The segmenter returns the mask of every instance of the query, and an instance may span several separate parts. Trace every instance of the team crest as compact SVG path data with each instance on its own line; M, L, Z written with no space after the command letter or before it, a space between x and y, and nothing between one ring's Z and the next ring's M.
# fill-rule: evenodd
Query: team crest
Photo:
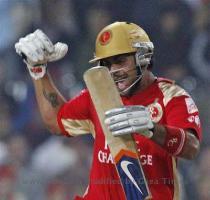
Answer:
M155 102L149 105L148 106L148 107L152 121L156 123L160 121L163 115L163 111L161 105L157 102Z
M102 33L99 38L99 41L101 45L105 45L108 44L112 37L112 35L111 31L106 31Z

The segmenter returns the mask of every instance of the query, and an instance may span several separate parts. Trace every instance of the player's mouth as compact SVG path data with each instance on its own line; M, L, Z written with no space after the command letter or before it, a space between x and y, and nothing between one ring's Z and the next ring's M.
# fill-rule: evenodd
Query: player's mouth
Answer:
M127 83L128 77L128 75L123 75L125 76L119 77L116 79L114 78L115 83L118 89L121 91L127 88L128 86L128 81Z
M117 87L120 92L124 90L129 86L130 80L131 77L130 77L128 72L132 72L132 71L137 69L133 68L135 69L130 69L125 72L123 69L123 68L119 69L110 71L110 73Z

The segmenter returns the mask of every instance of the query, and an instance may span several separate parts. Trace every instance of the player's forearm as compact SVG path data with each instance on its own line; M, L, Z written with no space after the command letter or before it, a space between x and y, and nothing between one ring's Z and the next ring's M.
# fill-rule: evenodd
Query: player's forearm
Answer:
M57 61L63 58L66 54L68 50L68 45L60 42L53 44L46 34L42 30L38 29L37 30L19 39L19 40L15 45L16 52L20 55L26 65L30 75L32 78L35 86L36 96L41 114L43 120L48 128L53 132L61 132L57 123L57 114L60 107L64 104L65 100L55 87L53 83L50 79L49 75L47 75L47 63Z
M52 81L49 74L47 74L41 79L37 80L33 80L34 85L35 89L36 96L39 108L42 118L45 124L50 131L55 133L59 133L60 131L59 127L57 123L57 114L60 108L65 102L66 101L62 95L59 92Z
M196 137L191 130L183 130L185 132L185 138L183 146L179 153L176 155L175 156L181 157L187 159L194 159L197 154L199 151L200 146L199 141ZM154 142L158 144L162 147L168 151L170 151L170 149L175 147L176 149L176 145L180 145L178 141L176 139L177 139L175 136L171 138L171 143L168 139L168 135L166 134L169 134L167 129L165 126L157 124L155 124L154 129L154 133L152 138L151 138ZM177 128L177 130L182 130L182 129ZM172 149L171 149L172 151L174 150ZM175 142L177 141L177 143ZM172 152L168 152L170 153ZM173 146L174 144L174 147Z

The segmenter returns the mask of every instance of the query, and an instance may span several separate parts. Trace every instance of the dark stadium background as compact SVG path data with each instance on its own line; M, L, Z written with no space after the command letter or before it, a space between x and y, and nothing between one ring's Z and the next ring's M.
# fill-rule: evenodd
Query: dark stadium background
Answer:
M210 198L210 138L209 134L210 126L209 120L210 114L210 0L163 0L159 1L149 0L60 0L0 0L0 134L0 198L5 189L15 196L15 200L52 200L56 193L61 195L59 200L72 199L75 194L82 195L87 187L93 141L90 136L71 138L60 137L51 135L43 125L37 106L32 83L25 66L19 56L15 53L14 44L21 37L39 28L43 30L54 42L61 41L69 44L69 52L65 58L58 62L51 63L48 68L52 75L56 84L66 98L70 98L79 92L85 86L81 76L91 65L87 62L93 55L95 38L99 30L108 24L115 21L127 21L136 23L143 27L150 36L155 45L154 66L154 71L157 75L173 79L191 94L199 108L203 130L203 139L199 156L193 161L180 161L179 166L182 183L182 199L206 200Z

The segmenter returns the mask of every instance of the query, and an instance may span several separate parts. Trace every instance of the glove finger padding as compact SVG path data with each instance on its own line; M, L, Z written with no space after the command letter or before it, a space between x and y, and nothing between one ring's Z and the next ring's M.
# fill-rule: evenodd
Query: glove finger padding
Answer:
M66 54L68 50L68 46L66 44L62 43L59 42L54 45L53 44L48 37L48 36L38 29L33 33L29 34L25 37L20 39L15 45L16 52L22 57L25 63L26 63L31 76L36 80L41 78L45 75L46 71L47 62L56 61L64 57Z
M127 111L129 112L126 112L119 114L114 115L113 112L111 117L106 117L105 122L105 123L110 125L123 121L133 118L147 117L147 113L144 111L137 111L133 112Z
M37 41L39 40L41 44L42 44L44 49L49 53L53 53L54 49L54 45L53 44L50 40L47 35L42 32L42 31L38 29L39 30L37 30L33 33L36 35Z
M109 126L109 130L112 131L120 130L120 129L132 126L135 127L144 126L142 125L147 125L148 121L148 118L146 117L144 118L134 118L123 121L110 125Z
M31 47L31 42L30 42L25 38L21 38L18 43L15 44L16 51L20 56L24 56L23 58L28 62L29 60L32 64L33 63L38 61L38 57L37 53L34 49L34 48Z
M114 136L117 136L137 132L147 137L152 137L152 132L148 130L154 128L154 126L150 116L150 114L147 108L143 106L125 106L123 107L110 110L105 113L105 123Z
M144 111L145 109L145 107L143 106L123 106L123 107L111 109L111 110L106 111L105 115L107 116L105 117L110 117L118 114L130 112L137 111Z
M45 63L44 60L44 53L43 49L38 46L37 45L37 40L33 40L35 41L29 41L28 43L24 44L28 49L31 53L31 56L26 55L27 57L27 62L32 65L36 65L38 63Z
M112 131L112 135L115 136L119 136L133 133L137 133L141 132L141 136L142 135L146 137L151 138L153 136L153 132L147 129L147 128L146 124L145 126L137 127L129 127L122 129L114 131Z
M45 57L45 54L48 53L44 46L44 40L42 41L39 39L35 33L33 33L28 35L24 38L21 38L18 43L15 44L16 51L19 55L23 56L27 63L33 66L34 65L46 63L47 61Z
M54 47L54 51L53 53L49 55L48 60L49 62L56 61L64 57L68 51L68 45L64 43L59 42L55 44Z

